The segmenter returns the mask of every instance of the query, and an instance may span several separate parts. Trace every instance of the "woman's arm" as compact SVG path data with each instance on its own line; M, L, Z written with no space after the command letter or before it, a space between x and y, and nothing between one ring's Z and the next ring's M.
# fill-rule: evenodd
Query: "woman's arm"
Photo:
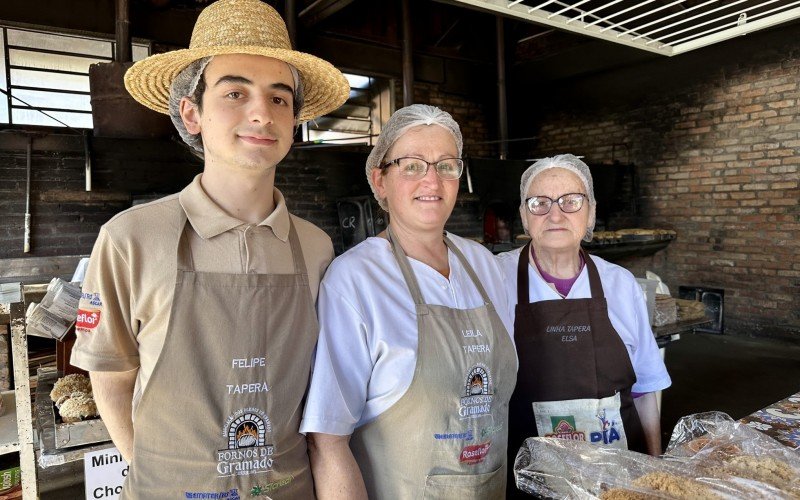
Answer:
M307 437L309 453L316 495L319 500L338 499L367 500L367 494L361 472L349 446L350 435L342 436L318 433L309 433Z
M660 416L657 404L656 392L651 392L633 400L637 410L643 429L648 452L651 456L658 456L662 454L661 443Z

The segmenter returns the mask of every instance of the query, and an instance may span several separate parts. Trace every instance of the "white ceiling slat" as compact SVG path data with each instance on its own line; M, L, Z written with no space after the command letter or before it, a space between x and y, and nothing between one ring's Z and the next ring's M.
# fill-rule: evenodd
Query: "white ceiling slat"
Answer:
M684 42L704 36L713 33L719 32L728 28L736 27L740 24L737 18L737 20L718 27L712 28L701 33L696 33L676 41L671 42L677 46ZM789 7L800 4L800 1L796 1L787 6L783 6L761 13L752 15L748 17L746 22L741 25L743 26L749 24L754 20L776 12L785 10Z
M610 19L618 16L653 2L654 0L646 0L640 3L609 15L602 19L593 22L587 25L587 27L593 26L601 22L606 21Z
M677 16L685 14L696 9L701 8L707 5L718 2L720 0L708 0L708 1L669 15L655 20L645 24L630 29L616 36L626 35L633 32L638 32L645 28L653 25L670 19Z
M529 14L531 12L540 10L545 7L553 3L555 3L555 0L549 0L535 7L529 8L528 10Z
M553 17L557 15L560 15L569 10L574 10L579 6L589 2L591 0L580 0L580 1L576 3L573 5L569 5L558 11L554 13L547 17L549 18Z
M450 0L494 13L513 17L532 23L596 38L667 56L675 55L800 18L800 0L767 0L756 5L747 5L735 11L673 31L674 28L731 8L750 0L735 0L725 5L718 5L720 0L709 0L676 12L651 19L654 15L687 0L663 0L668 3L621 20L611 21L627 13L643 7L657 0L644 0L630 7L616 6L624 0L613 0L587 11L580 9L591 0L539 0L535 7L526 0ZM630 23L644 18L645 23L633 28ZM562 15L573 10L580 13L569 18ZM768 5L775 5L770 10L759 11ZM656 26L652 31L642 33L644 29ZM697 13L689 17L681 18L691 12ZM661 24L676 18L674 22L665 25ZM731 21L726 21L734 15L738 19ZM658 39L651 37L659 33Z
M672 27L703 17L721 10L723 10L744 2L748 0L737 0L729 4L723 5L717 8L707 11L701 13L691 17L684 19L678 21L669 25L661 27L657 29L634 38L638 38L643 36L648 37L651 35Z
M613 28L620 28L624 29L624 25L628 24L643 17L645 17L678 4L682 3L686 0L676 0L670 3L656 8L638 15L631 18L626 19L615 24L610 25L601 31L606 31ZM617 36L620 36L624 33L621 33Z
M749 21L743 25L735 27L719 33L705 37L701 39L679 45L674 48L674 54L679 54L714 43L717 43L728 39L746 34L800 18L800 8L795 8L766 18L751 22ZM792 5L799 3L795 2Z
M665 39L674 37L680 34L690 31L695 30L707 25L723 21L723 20L733 16L738 17L743 13L747 13L748 9L743 9L738 11L726 14L722 16L673 32L663 35L662 37L651 40L646 43L653 43L657 41L661 41ZM764 5L773 3L780 0L769 0L759 5ZM681 42L672 42L670 44L677 44Z
M550 12L540 11L528 12L529 7L523 3L508 7L507 0L454 0L460 3L472 6L492 13L515 17L535 24L557 28L564 31L591 36L612 42L632 46L646 51L665 55L665 51L656 47L647 46L642 41L630 42L631 36L617 38L615 33L599 33L599 28L593 26L588 29L584 28L586 24L578 20L568 25L566 16L558 16L548 19Z
M610 7L622 1L623 0L613 0L613 1L600 6L601 7L596 8L581 15L568 20L567 23L568 24L572 22L586 17L606 8Z

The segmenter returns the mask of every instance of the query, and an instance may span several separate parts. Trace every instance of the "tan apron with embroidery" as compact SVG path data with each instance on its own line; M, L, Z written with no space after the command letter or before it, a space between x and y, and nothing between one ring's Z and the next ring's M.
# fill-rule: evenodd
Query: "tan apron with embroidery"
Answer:
M195 271L185 230L189 230L183 212L178 239L176 286L165 343L135 415L134 457L121 499L170 499L211 498L228 500L256 496L293 499L314 497L305 437L298 432L309 374L312 352L318 336L318 325L302 252L294 225L290 223L289 239L294 262L294 274L226 274Z
M451 498L460 500L505 498L506 485L506 456L509 400L516 380L516 354L508 333L482 285L461 252L445 236L444 241L464 267L484 301L484 306L464 310L426 304L408 259L389 229L389 240L416 306L418 334L417 359L411 384L400 400L373 421L355 430L350 443L371 499ZM397 377L411 377L410 372Z

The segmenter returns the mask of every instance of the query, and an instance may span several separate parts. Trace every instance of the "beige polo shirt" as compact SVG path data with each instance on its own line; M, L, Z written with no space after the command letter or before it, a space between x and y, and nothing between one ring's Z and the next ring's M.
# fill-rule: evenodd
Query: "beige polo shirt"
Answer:
M177 270L176 253L181 211L186 213L189 242L195 269L199 271L229 273L293 273L293 261L288 238L290 217L297 231L306 264L312 296L316 300L320 279L333 257L333 248L329 236L313 224L289 214L282 194L274 188L275 210L258 225L245 223L227 214L207 196L200 184L201 173L180 193L146 204L133 207L117 215L102 227L92 252L84 283L76 327L77 340L70 359L73 365L89 371L126 371L139 368L134 398L134 410L146 386L164 344L171 308ZM268 307L268 304L251 304L251 307Z

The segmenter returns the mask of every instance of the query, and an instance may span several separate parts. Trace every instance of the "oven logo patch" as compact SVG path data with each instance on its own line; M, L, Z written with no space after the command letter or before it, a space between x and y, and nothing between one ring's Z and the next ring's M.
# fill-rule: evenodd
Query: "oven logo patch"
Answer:
M483 363L478 363L471 368L466 377L463 395L460 399L459 416L462 418L475 418L490 414L493 397L493 387L490 373L488 368Z
M574 416L551 416L550 418L553 431L552 433L546 433L544 437L554 437L567 440L572 440L585 441L586 439L585 433L577 430Z
M273 466L274 445L268 442L272 431L271 422L264 412L256 408L242 408L229 416L223 427L223 436L226 448L217 451L217 472L220 477L251 475L271 471Z

